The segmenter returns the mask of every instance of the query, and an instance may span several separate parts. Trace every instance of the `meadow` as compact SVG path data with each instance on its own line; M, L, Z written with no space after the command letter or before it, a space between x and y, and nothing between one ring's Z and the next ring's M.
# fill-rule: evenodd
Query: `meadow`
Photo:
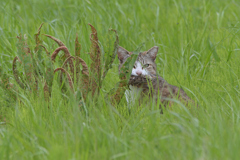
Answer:
M240 2L236 0L194 0L130 0L113 1L103 0L67 0L0 0L0 70L9 76L11 82L19 88L13 77L12 68L12 62L17 53L17 37L20 33L27 35L31 50L34 46L34 36L40 24L44 22L41 33L48 34L62 40L73 54L76 32L82 46L81 57L90 65L89 51L91 43L89 39L91 32L88 22L92 24L97 30L102 52L108 54L110 41L109 34L109 28L117 29L119 39L119 45L131 51L142 45L141 51L147 50L154 46L159 46L159 52L156 60L158 74L172 84L183 88L187 93L200 107L193 111L176 99L172 108L164 110L164 114L160 114L159 108L154 105L146 106L146 104L129 106L124 97L118 106L111 106L104 97L115 85L119 81L118 74L118 58L114 60L113 67L108 73L99 94L93 98L89 95L84 104L84 109L79 109L78 101L71 95L62 94L54 76L52 95L49 101L45 101L42 89L40 87L38 96L33 96L31 92L20 89L16 94L18 99L12 101L12 97L0 87L0 159L65 159L188 159L204 160L209 159L239 159L240 137L240 83L240 33ZM53 41L41 35L41 38L52 53Z

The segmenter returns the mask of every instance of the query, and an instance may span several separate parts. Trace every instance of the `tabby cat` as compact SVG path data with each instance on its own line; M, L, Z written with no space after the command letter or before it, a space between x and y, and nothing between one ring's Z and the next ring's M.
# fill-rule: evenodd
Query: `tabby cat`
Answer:
M178 98L179 99L185 103L192 101L182 89L167 83L164 79L156 74L156 65L155 61L157 54L158 50L158 46L155 46L150 49L149 50L144 52L140 52L136 61L133 67L130 80L129 83L130 89L125 92L127 102L130 103L134 102L138 97L140 101L141 100L147 95L150 99L155 101L156 103L158 99L161 101L160 110L162 104L165 108L167 104L172 105L172 101L170 99L174 98ZM124 47L119 47L118 50L118 58L120 63L119 66L119 74L121 68L125 62L128 57L130 57L133 52L130 52L123 48Z

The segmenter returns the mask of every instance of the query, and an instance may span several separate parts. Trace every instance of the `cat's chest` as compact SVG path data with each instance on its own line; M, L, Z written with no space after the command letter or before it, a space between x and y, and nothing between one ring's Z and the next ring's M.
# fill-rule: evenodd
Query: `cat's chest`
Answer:
M126 90L125 94L127 102L130 103L135 102L139 97L140 99L140 94L142 93L143 89L135 86L130 85L128 90Z

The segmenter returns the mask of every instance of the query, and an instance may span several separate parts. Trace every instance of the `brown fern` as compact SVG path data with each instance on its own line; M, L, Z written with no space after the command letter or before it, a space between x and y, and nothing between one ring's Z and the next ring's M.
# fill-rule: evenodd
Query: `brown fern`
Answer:
M61 68L58 68L54 70L54 74L55 73L60 70L61 72L65 73L68 79L69 85L72 91L74 92L74 88L72 79L70 75L65 69Z
M78 41L78 36L76 33L75 46L75 57L80 57L81 47L81 45ZM76 70L76 75L77 83L79 81L80 71L79 63L80 65L80 63L78 59L76 59L76 66L75 64Z
M97 90L97 94L98 92L98 88L101 87L101 55L100 48L98 42L98 38L96 29L90 24L89 24L91 28L92 33L90 35L91 44L90 51L90 57L92 61L91 64L90 68L91 72L90 77L90 82L92 94L92 96L94 95Z
M82 92L83 98L86 100L87 95L89 91L89 72L88 67L85 61L82 59L78 57L76 57L76 62L77 60L76 67L77 68L79 68L80 63L82 66L81 76L79 77L81 77L80 80L80 89Z
M19 58L16 56L13 61L13 65L12 68L14 77L16 81L23 90L25 88L25 84L21 82L21 80L19 78L19 73L17 69L17 66L16 61L19 60L17 61L21 62Z
M52 36L44 34L46 36L55 41L59 46L60 47L56 49L53 53L51 57L52 60L54 61L59 52L59 51L63 50L65 54L64 58L69 58L71 55L68 49L63 42L62 42L58 39ZM74 64L71 58L69 61L69 64L71 72L71 77L75 76L74 75Z
M32 57L30 49L28 46L27 42L27 38L25 34L24 37L24 39L20 33L20 35L16 37L19 39L18 46L17 44L19 59L22 61L24 69L25 77L27 81L27 86L31 87L32 85L33 87L33 82L34 82L32 74L33 72Z

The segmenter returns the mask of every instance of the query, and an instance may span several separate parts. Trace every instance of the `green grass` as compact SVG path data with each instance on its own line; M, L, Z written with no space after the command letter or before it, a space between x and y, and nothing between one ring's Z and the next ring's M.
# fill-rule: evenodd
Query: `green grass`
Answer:
M15 83L12 74L12 61L17 53L17 37L20 33L28 35L29 44L34 44L34 35L41 22L45 23L42 29L42 33L48 34L62 40L73 55L75 37L77 32L82 46L81 57L90 65L89 51L90 43L89 37L90 31L89 22L97 29L100 42L103 49L107 50L109 42L107 29L112 28L118 30L120 45L131 51L136 49L140 44L145 43L142 50L146 50L155 45L159 46L159 53L156 61L159 75L163 76L171 85L182 86L189 96L199 104L199 109L195 111L189 110L178 102L169 110L160 115L157 106L128 106L124 99L117 108L112 107L104 98L105 94L119 81L117 72L118 60L116 59L104 82L103 87L95 102L89 97L85 105L85 110L80 110L77 102L71 95L64 98L55 82L50 102L45 102L42 89L37 98L25 91L20 90L17 102L12 102L10 97L0 88L0 159L117 159L229 159L239 159L240 137L240 91L239 87L240 65L240 37L239 33L240 27L240 2L236 0L227 1L213 0L209 1L205 0L160 0L143 1L135 0L129 1L125 0L115 1L100 0L96 1L88 0L83 1L71 0L67 1L59 0L23 0L19 1L9 0L0 0L0 68L11 77L11 82ZM48 48L52 47L53 42L45 37L41 36ZM4 118L7 123L3 124Z

